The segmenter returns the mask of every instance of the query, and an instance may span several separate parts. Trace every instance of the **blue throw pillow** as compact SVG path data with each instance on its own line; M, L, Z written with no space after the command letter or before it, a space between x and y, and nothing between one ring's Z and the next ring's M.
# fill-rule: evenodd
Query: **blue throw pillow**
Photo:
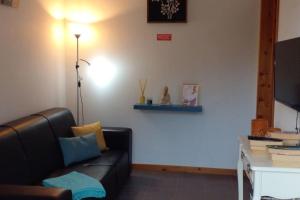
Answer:
M90 134L78 137L64 138L59 138L60 147L61 147L63 155L64 161L65 166L69 166L70 164L86 160L95 157L102 155L97 144L96 136L94 132Z

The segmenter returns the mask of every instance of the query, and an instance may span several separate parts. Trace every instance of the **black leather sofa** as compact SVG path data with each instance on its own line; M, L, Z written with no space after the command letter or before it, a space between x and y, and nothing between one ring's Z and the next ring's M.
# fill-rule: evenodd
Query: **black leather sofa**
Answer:
M72 200L71 191L57 188L46 188L41 186L41 181L46 178L65 174L72 171L77 171L86 174L95 178L101 182L106 190L107 194L106 200L112 200L116 198L121 188L129 177L131 171L132 155L132 130L128 128L103 128L104 134L109 150L105 152L99 157L80 163L78 163L66 168L64 167L62 154L58 142L58 137L72 137L73 135L70 127L76 125L73 116L69 110L64 108L53 108L4 124L0 126L0 199L7 200Z

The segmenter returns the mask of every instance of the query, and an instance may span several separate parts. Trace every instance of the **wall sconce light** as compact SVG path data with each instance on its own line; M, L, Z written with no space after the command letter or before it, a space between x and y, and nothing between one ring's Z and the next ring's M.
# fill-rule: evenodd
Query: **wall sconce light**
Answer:
M91 79L96 85L102 88L104 88L108 86L113 80L116 77L117 73L117 68L115 64L109 59L107 57L101 56L102 57L97 57L92 60L91 63L92 63L91 66L88 71L88 74Z

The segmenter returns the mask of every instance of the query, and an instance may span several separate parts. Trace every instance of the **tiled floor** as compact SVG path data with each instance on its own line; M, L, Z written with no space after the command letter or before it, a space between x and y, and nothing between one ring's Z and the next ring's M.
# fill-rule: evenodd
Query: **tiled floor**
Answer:
M141 171L133 170L131 177L126 185L122 190L118 200L237 200L237 184L236 177L232 176L203 175L194 174L174 173L163 172ZM249 200L249 184L246 183L244 199Z

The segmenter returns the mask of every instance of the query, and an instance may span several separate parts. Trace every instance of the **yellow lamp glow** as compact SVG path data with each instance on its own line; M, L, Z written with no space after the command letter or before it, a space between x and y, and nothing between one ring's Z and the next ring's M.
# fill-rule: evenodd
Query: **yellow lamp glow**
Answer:
M79 34L81 43L84 44L90 43L96 39L97 33L95 29L90 24L76 23L71 22L66 25L66 34L68 37L70 43L73 43L74 41L74 35Z
M58 23L54 23L52 27L53 38L57 45L58 44L63 44L64 40L64 24L61 22L56 22Z
M54 18L58 20L63 20L65 17L64 9L58 5L57 6L53 6L50 11L49 11Z
M63 20L65 17L65 10L64 1L58 0L37 0L44 9L46 11L54 18L58 20Z
M78 34L82 35L86 35L90 34L90 30L88 25L87 24L75 23L69 23L68 27L71 34L73 35Z
M91 66L89 67L88 74L94 82L95 83L100 87L105 87L109 85L116 76L117 74L117 69L116 67L111 61L104 57L97 57L91 62Z
M124 4L117 1L92 0L37 0L44 9L46 11L53 17L60 20L64 19L67 21L72 21L82 23L94 23L110 19L128 12L131 10L135 10L138 6L138 4L124 7Z
M72 11L68 10L70 11L66 11L65 16L66 14L65 18L68 20L75 21L81 23L93 23L98 21L98 18L90 11L86 10L82 11L83 10Z

